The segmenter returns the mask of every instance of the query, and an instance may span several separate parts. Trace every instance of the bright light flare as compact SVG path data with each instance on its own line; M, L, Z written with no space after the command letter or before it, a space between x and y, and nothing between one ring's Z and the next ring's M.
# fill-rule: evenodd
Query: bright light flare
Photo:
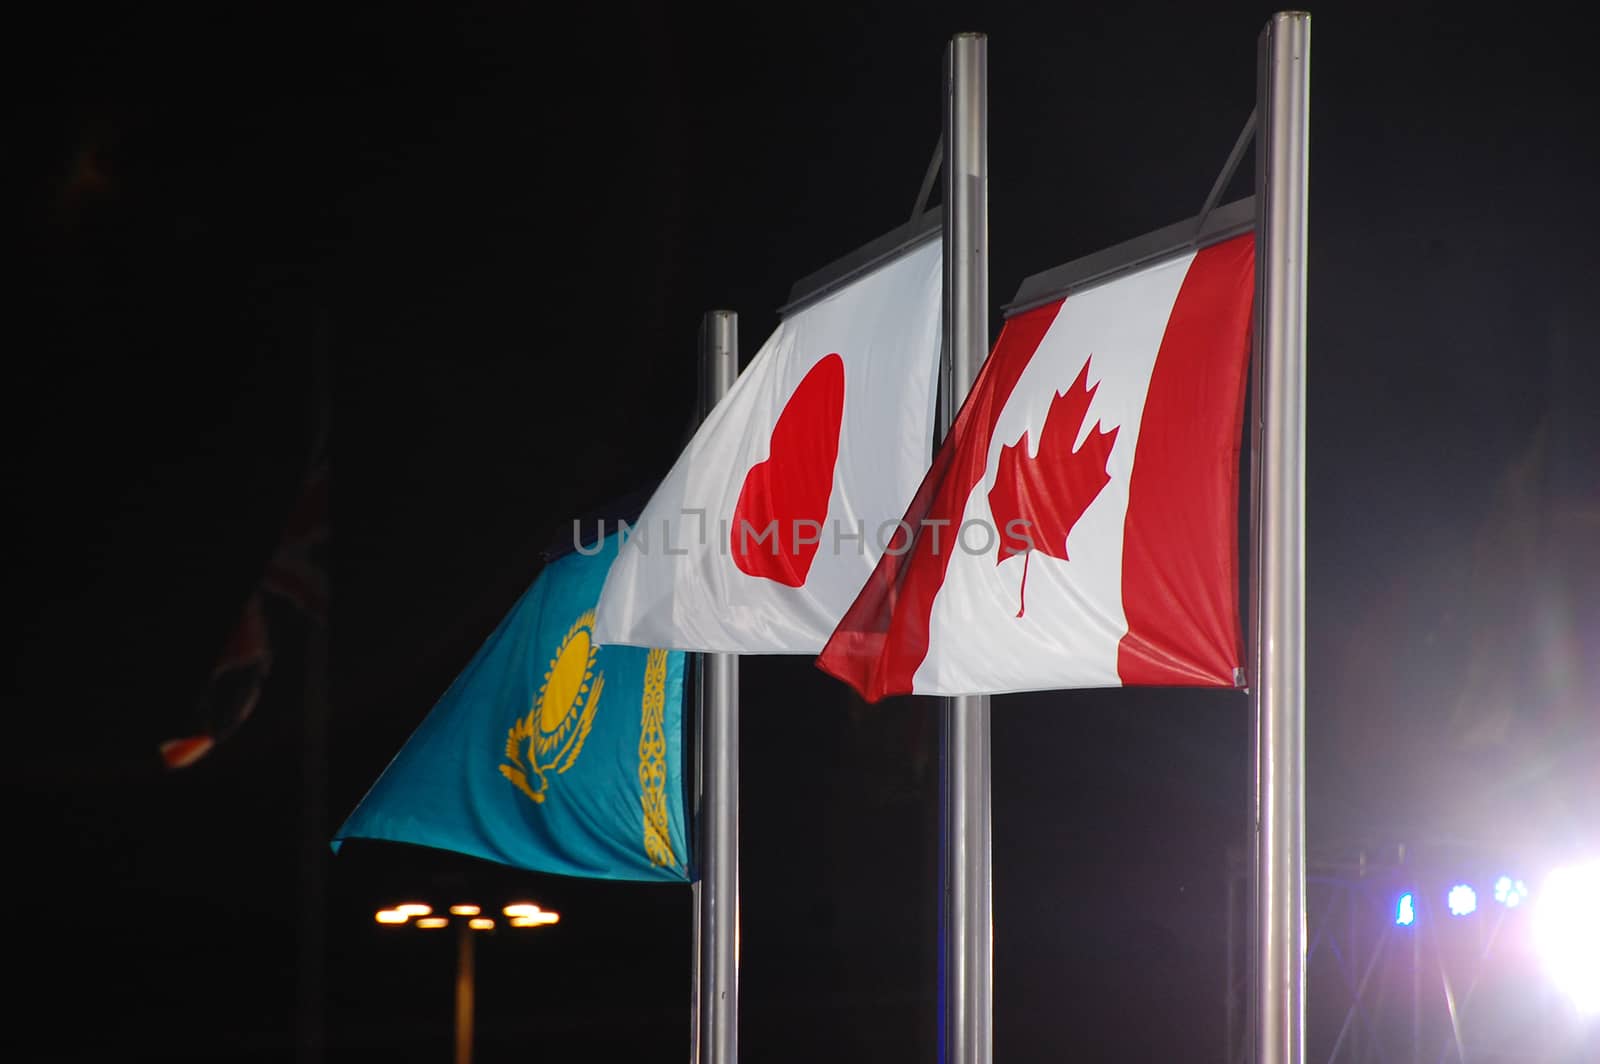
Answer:
M1600 859L1584 864L1555 869L1545 880L1534 908L1533 925L1534 941L1551 980L1571 998L1581 1013L1592 1015L1600 1012Z
M468 926L475 930L488 930L494 928L496 922L491 918L480 918L469 919Z
M506 905L503 909L504 915L511 918L522 917L535 917L542 911L538 905L530 902L521 902Z
M409 919L408 914L402 912L397 909L378 910L375 915L376 921L381 924L403 924Z
M1476 891L1470 886L1466 884L1458 884L1450 888L1447 897L1447 905L1452 915L1460 917L1469 915L1477 910L1477 898Z
M450 913L454 915L467 916L478 916L482 910L478 905L472 904L455 904L450 907Z
M1415 907L1413 895L1409 892L1402 895L1398 901L1395 920L1396 925L1408 927L1413 925L1415 921Z
M422 903L404 903L395 907L393 911L397 912L408 918L412 916L426 916L431 915L432 909L430 905Z
M418 928L429 929L433 929L442 928L448 925L449 921L446 917L438 916L431 916L418 919L415 924Z
M509 921L512 927L538 927L557 923L559 919L559 914L552 912L540 912L533 915L524 915L512 916Z

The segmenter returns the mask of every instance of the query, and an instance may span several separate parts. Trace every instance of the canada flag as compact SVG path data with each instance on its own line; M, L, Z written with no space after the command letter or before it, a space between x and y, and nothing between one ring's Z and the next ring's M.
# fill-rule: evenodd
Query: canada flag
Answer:
M816 654L870 576L930 461L941 336L942 253L937 233L928 239L784 318L701 426L632 526L607 576L596 610L596 642L702 652Z
M889 548L819 656L819 668L848 682L870 701L898 693L953 695L1125 685L1233 686L1241 682L1242 644L1238 611L1239 465L1254 286L1254 239L1248 234L1111 279L1009 319L905 516L903 538Z

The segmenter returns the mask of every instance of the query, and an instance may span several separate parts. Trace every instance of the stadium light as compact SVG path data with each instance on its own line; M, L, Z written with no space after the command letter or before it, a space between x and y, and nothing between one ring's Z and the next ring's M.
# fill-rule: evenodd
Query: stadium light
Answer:
M1496 882L1494 886L1494 900L1507 908L1517 908L1528 896L1529 892L1526 884L1507 875L1503 875Z
M1542 885L1534 909L1533 931L1535 944L1551 980L1573 1000L1579 1012L1588 1015L1600 1013L1600 859L1583 864L1564 867L1552 871Z
M495 919L481 915L481 905L469 902L457 902L447 907L451 916L435 915L432 907L426 903L410 902L377 911L374 918L380 925L409 926L427 930L438 930L454 924L457 928L455 1050L455 1064L471 1064L473 1050L475 982L474 941L476 932L494 931L499 924ZM506 905L503 910L511 927L528 928L547 926L559 922L560 915L525 901Z
M1477 898L1476 891L1468 884L1456 884L1450 888L1447 897L1447 905L1452 915L1459 917L1470 915L1477 910Z
M1411 927L1415 921L1415 907L1413 895L1409 892L1402 895L1398 901L1395 920L1396 926Z

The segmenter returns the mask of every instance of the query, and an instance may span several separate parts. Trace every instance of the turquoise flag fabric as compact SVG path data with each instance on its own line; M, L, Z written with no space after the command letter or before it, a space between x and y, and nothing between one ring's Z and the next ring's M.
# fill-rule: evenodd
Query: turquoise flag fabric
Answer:
M593 641L594 609L618 545L614 533L591 555L571 553L548 564L412 735L333 838L335 851L346 838L380 839L441 848L533 871L606 879L688 881L683 774L684 653L625 646L597 647Z

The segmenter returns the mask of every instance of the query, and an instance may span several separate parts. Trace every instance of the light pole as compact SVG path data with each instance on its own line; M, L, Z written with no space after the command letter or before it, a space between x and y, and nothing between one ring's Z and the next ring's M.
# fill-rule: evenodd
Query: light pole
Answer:
M435 915L431 905L419 902L408 902L375 912L375 919L379 924L398 927L408 926L423 930L441 930L452 925L457 928L457 959L455 985L455 1064L472 1064L474 1021L474 940L477 933L495 930L500 921L483 914L480 906L473 903L456 903L448 907L448 915ZM505 905L501 910L504 921L510 927L528 929L559 923L559 913L544 910L534 903L525 901Z

